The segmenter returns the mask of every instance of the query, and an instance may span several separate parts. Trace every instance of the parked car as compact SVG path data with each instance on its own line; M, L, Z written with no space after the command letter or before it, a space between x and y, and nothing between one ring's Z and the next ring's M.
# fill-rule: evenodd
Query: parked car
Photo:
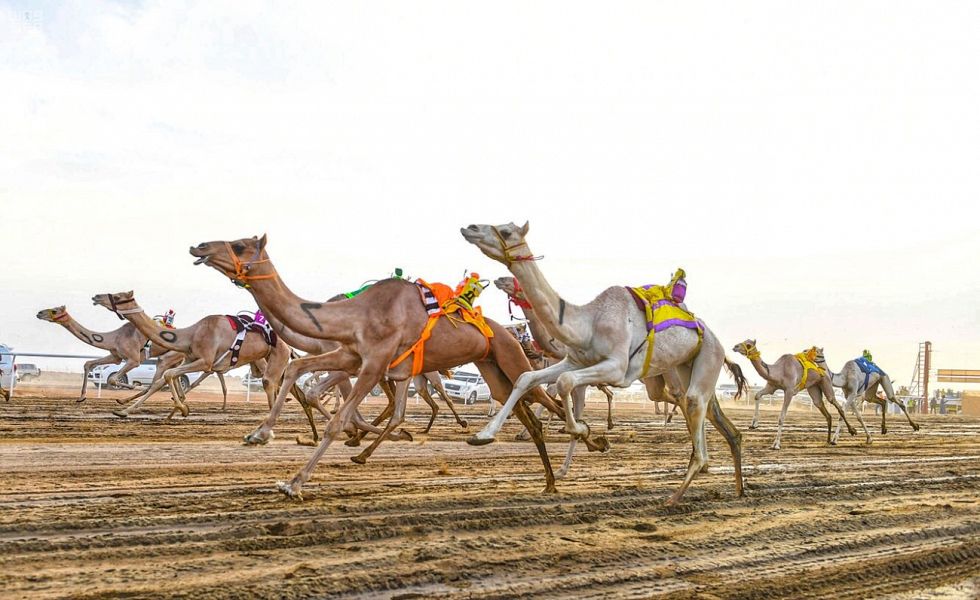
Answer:
M143 361L140 365L122 376L119 382L125 384L131 384L135 386L149 385L152 381L157 369L157 358L152 358ZM90 372L88 378L90 382L106 386L109 377L121 369L122 363L113 365L102 365L94 367ZM179 380L182 388L186 390L201 374L201 372L191 372L181 376Z
M35 364L27 363L19 363L15 365L15 370L16 380L19 382L24 381L24 382L39 378L41 371Z
M448 379L443 382L447 393L450 397L457 400L461 400L466 404L472 404L480 400L489 400L491 396L489 387L481 376L477 374L456 371L452 379Z
M0 372L3 372L0 376L0 387L9 389L11 385L11 380L15 370L15 366L13 363L13 356L6 354L0 354ZM0 353L9 353L13 351L12 348L2 344L0 344Z

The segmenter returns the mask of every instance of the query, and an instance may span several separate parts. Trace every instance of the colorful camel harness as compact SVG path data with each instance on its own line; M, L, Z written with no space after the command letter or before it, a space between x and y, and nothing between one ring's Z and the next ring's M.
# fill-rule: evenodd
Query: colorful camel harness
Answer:
M646 343L647 347L640 379L646 377L652 360L655 338L655 334L671 327L682 327L698 331L698 342L695 354L700 351L703 340L704 324L689 311L682 307L672 299L671 286L648 285L640 287L626 287L640 310L644 312L646 318L647 338L629 355L631 360Z
M260 333L267 345L274 348L277 344L278 337L259 310L254 316L247 312L241 312L237 315L225 315L230 325L236 332L236 336L229 350L231 354L231 367L237 366L242 345L248 332Z
M793 355L797 360L803 369L803 374L797 387L796 392L803 390L806 385L809 370L817 373L818 377L822 377L826 375L826 370L817 365L814 361L816 357L816 351L812 348L803 352Z
M493 332L483 317L481 308L472 306L472 300L478 293L474 294L471 278L463 282L455 291L447 285L439 283L430 283L418 278L414 283L418 288L423 305L428 315L428 319L418 340L388 366L394 368L413 354L412 376L420 374L423 368L425 342L431 337L432 331L440 317L446 316L455 328L461 322L467 323L477 328L486 340L486 349L483 358L489 355Z

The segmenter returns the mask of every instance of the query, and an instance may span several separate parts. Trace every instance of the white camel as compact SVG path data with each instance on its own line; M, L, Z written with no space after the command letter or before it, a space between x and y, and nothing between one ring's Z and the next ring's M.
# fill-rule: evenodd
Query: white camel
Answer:
M576 421L572 394L584 394L585 386L597 384L625 387L635 380L677 372L685 393L680 402L694 449L681 487L668 499L668 505L678 502L696 475L708 463L704 426L706 415L726 437L733 451L737 495L743 495L740 453L740 434L721 412L714 391L722 366L726 361L722 345L706 326L700 331L679 326L665 328L653 337L651 353L645 347L650 339L645 312L635 302L629 289L621 286L610 287L588 304L580 306L566 302L547 282L526 242L529 227L526 222L522 228L510 223L501 226L471 225L460 230L463 237L492 259L504 264L518 280L549 334L567 347L567 356L558 363L542 370L524 373L518 379L504 406L484 429L468 440L472 444L491 443L518 400L537 385L555 383L564 405L567 432L574 437L585 438L589 435L588 425Z

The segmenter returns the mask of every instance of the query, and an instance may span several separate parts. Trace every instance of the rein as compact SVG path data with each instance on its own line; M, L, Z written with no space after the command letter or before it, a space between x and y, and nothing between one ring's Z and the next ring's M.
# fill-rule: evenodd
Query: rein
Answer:
M257 264L270 262L269 259L265 259L259 260L261 249L257 247L254 256L247 263L243 263L233 251L229 242L223 242L235 267L235 271L234 276L229 275L231 282L237 286L247 289L250 288L249 281L256 280L271 279L276 277L275 273L263 275L247 275L253 265Z
M70 317L70 315L66 312L64 313L58 317L52 317L53 322L59 322L59 323L67 321Z
M519 297L518 295L522 290L518 281L515 277L514 279L514 294L508 294L508 310L511 320L515 319L512 309L514 305L526 310L534 310L528 299Z

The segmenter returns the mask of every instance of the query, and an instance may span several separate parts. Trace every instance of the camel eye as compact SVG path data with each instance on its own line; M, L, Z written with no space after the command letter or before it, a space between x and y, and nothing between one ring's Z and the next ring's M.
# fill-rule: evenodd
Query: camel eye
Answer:
M505 231L502 232L504 238L506 239L510 239L513 235L513 233L505 230Z
M240 243L236 243L232 245L232 248L236 255L241 254L245 249L244 245Z

